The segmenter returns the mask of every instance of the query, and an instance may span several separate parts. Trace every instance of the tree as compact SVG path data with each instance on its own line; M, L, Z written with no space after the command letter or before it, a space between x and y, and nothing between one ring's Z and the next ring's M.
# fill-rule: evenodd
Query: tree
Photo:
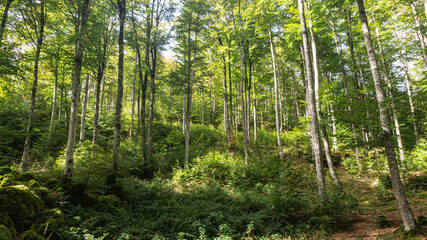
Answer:
M120 146L120 141L121 119L122 108L123 88L123 74L124 52L124 27L126 15L126 0L117 0L116 6L118 10L119 20L119 39L118 37L119 50L118 69L117 92L115 109L114 126L113 156L113 164L112 173L107 180L107 183L114 186L118 170L118 166Z
M319 129L318 118L316 110L316 101L315 97L313 76L312 69L311 55L310 50L307 30L304 11L304 5L302 0L298 0L299 12L302 32L303 46L303 51L307 76L307 91L309 106L309 115L311 118L311 136L312 150L314 154L314 158L316 167L316 171L318 186L319 195L322 202L325 203L326 201L326 189L323 169L323 165L321 157L321 153L320 136Z
M75 51L74 68L74 72L72 86L72 94L69 127L64 169L63 174L63 182L68 184L71 180L72 174L73 172L75 140L76 136L77 118L78 108L80 95L81 85L80 83L82 66L83 62L83 55L85 47L86 28L89 15L89 8L90 0L84 0L81 9L81 16L76 34L78 35L78 38Z
M0 44L1 44L3 37L6 26L6 24L8 16L9 9L11 4L14 0L7 0L3 12L2 20L0 26Z
M36 102L37 89L39 68L39 64L41 49L43 43L45 27L46 18L45 11L45 1L41 0L39 4L31 2L29 6L24 6L30 9L22 9L21 13L25 23L31 26L35 36L36 36L35 44L36 50L34 64L32 89L30 110L29 112L27 128L23 154L21 166L21 172L25 172L27 170L28 164L29 153L31 141L32 127L34 114L34 110ZM40 5L40 9L39 10L37 5Z
M378 104L379 114L382 132L382 138L384 145L393 187L404 226L405 231L413 231L416 227L415 220L405 194L400 176L399 170L393 146L392 132L390 126L390 120L388 115L385 96L375 52L372 42L364 5L363 0L357 0L357 4L359 12L359 17L361 22L364 41L369 60L370 68L373 79L374 80L376 96Z

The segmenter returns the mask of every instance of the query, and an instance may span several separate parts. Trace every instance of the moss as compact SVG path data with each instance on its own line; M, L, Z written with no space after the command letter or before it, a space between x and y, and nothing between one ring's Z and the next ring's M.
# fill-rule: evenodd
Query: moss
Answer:
M34 174L29 172L26 172L18 176L17 180L23 182L27 182L31 180L34 180L39 181L38 177Z
M49 208L53 208L55 205L55 199L53 195L50 190L44 187L37 187L39 188L35 188L34 191L37 195L38 196L43 200L45 206Z
M51 178L46 182L46 186L52 189L53 189L58 186L58 184L61 182L56 178Z
M8 173L2 176L0 176L0 187L4 186L9 185L16 179L16 175L12 173Z
M40 183L37 181L33 179L32 179L28 181L27 186L28 186L33 189L34 188L40 187Z
M16 230L13 228L8 228L4 225L0 225L0 240L7 240L14 239L16 235Z
M6 166L2 166L1 168L0 166L0 175L4 175L8 173L11 173L15 175L16 177L18 174L18 173L12 170L10 167Z
M58 209L50 209L45 211L43 219L44 222L38 227L37 232L42 233L49 233L49 234L55 231L60 227L65 225L65 219L63 213Z
M26 231L21 238L21 240L44 240L45 238L39 235L35 232L32 230L28 230L30 231Z
M4 216L8 216L13 222L17 231L21 232L30 227L36 218L36 214L40 213L44 207L43 201L26 187L21 185L17 185L19 186L5 187L0 188L0 215ZM10 222L7 226L7 227L11 227Z

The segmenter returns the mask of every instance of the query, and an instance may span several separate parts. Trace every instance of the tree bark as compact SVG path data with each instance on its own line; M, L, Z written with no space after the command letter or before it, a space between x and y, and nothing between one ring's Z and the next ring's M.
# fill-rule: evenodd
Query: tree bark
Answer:
M86 27L89 15L89 4L90 0L84 0L81 11L81 18L78 29L77 33L79 37L77 42L75 52L74 67L74 71L72 89L72 94L69 129L66 152L65 159L65 164L63 174L63 182L68 184L71 180L73 169L73 162L75 143L77 123L77 116L79 101L81 84L80 83L81 74L83 57L85 40L86 34Z
M416 142L419 143L419 135L417 123L415 117L415 110L413 102L411 88L408 70L408 67L407 62L402 53L400 53L401 62L403 63L404 68L404 72L406 88L407 93L409 100L410 107L411 113L411 119L413 126L414 131L416 139Z
M90 77L91 78L90 74L87 74L87 77L85 85L85 90L83 98L82 110L81 117L80 133L79 140L79 144L82 144L83 140L84 142L85 134L86 114L86 111L88 100L89 91L91 79L90 81Z
M403 143L400 128L399 120L396 108L396 104L395 102L393 88L389 75L388 69L386 63L384 54L381 42L379 27L374 14L373 13L373 18L376 31L376 35L378 43L380 58L382 67L384 72L383 76L388 88L389 95L391 102L391 108L394 121L395 128L398 146L399 152L399 157L402 164L404 166L405 157L403 147Z
M58 77L58 59L55 64L54 77L54 87L52 99L52 107L50 124L49 129L48 137L46 145L46 151L49 151L51 147L52 134L53 134L55 118L56 110L57 93Z
M11 4L14 0L7 0L3 13L2 19L0 27L0 45L3 39L4 31L6 27L6 24L8 16L8 12Z
M114 129L113 152L113 164L112 173L107 180L109 185L114 185L115 183L118 171L118 165L120 149L121 123L122 104L123 92L123 74L124 52L124 27L126 16L126 0L117 0L117 5L119 17L120 24L118 44L119 44L118 74L117 87L117 93L115 110L114 123Z
M130 141L132 139L134 124L134 119L135 101L135 93L136 85L137 61L137 57L136 55L135 60L134 78L134 79L132 87L131 98L131 120L129 133L129 137Z
M352 114L352 109L351 105L352 103L348 90L347 77L342 56L342 52L340 46L340 41L338 35L336 31L334 22L332 20L332 24L334 33L334 37L336 45L337 52L339 57L340 65L342 74L343 84L343 88L344 92L347 102L347 108L348 114ZM359 156L359 152L357 134L356 126L355 126L353 117L351 117L351 121L350 125L352 129L353 133L353 137L355 145L355 156L357 164L358 164L359 170L362 173L363 170L360 161Z
M390 126L390 122L385 101L385 96L375 52L372 42L364 5L363 0L357 0L357 3L359 11L359 15L362 27L363 36L368 57L371 71L375 86L375 90L378 104L382 134L382 140L384 145L393 187L403 223L405 231L410 231L416 228L415 220L405 194L400 176L399 170L393 146L392 132Z
M304 11L304 7L303 0L298 0L299 12L302 31L303 49L304 56L306 64L307 80L307 91L309 106L309 114L311 118L311 138L312 148L314 155L314 160L315 160L318 189L320 198L322 203L326 203L326 188L323 167L323 163L321 158L320 137L319 129L318 118L316 110L316 102L314 89L314 85L311 61L311 55L310 50L307 30Z
M38 20L39 22L40 29L36 29L37 34L36 51L34 64L33 75L33 79L30 110L29 112L28 121L26 132L26 137L24 145L23 158L22 156L21 170L20 168L21 173L26 172L28 165L29 152L31 143L31 137L33 130L32 126L33 124L34 111L36 100L38 80L38 72L40 56L41 48L43 43L44 33L44 29L46 18L44 10L44 0L40 1L41 7L40 15Z
M234 29L236 36L238 40L238 45L240 61L240 79L241 77L240 86L240 96L241 108L242 118L243 132L244 148L245 164L248 164L248 156L247 141L246 122L245 99L243 91L244 77L245 70L244 69L244 57L245 55L244 50L241 45L241 40L238 33L235 21L234 14L234 9L233 4L230 0L232 18L233 20ZM240 23L240 28L242 27ZM241 31L243 31L242 28ZM240 15L239 18L240 20Z
M280 127L281 129L279 110L279 106L278 101L279 103L278 90L279 86L278 85L277 75L276 64L274 48L273 44L271 31L271 27L269 26L268 32L269 34L270 52L271 50L273 69L274 82L274 86L275 108L275 114L276 130L276 134L278 147L280 159L284 158L283 157L282 144L281 146Z
M426 36L423 31L421 23L418 17L418 13L416 7L414 3L411 3L411 8L414 16L416 28L417 28L416 31L420 44L422 53L422 57L426 65L427 65L427 54L426 50L425 41Z
M323 142L325 155L326 157L329 170L332 179L337 188L342 188L337 174L334 167L331 153L330 148L329 139L327 133L326 128L322 122L323 118L321 110L321 104L319 98L319 94L320 84L318 67L317 50L316 42L312 25L312 21L310 19L309 23L309 27L311 39L311 43L313 58L314 81L315 101L316 112L320 123L319 125L320 133Z

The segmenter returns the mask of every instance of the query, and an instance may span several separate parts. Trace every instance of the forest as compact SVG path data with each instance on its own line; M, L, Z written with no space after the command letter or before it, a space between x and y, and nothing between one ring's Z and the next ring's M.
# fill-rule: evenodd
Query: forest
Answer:
M0 28L0 240L95 239L207 239L220 240L243 239L426 239L427 228L427 0L0 0L1 23Z

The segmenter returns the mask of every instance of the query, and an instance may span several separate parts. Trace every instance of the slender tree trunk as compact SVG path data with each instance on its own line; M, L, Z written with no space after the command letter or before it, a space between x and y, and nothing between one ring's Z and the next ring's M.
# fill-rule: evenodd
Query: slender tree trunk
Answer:
M415 110L412 97L411 87L409 78L408 67L407 62L402 53L400 53L401 62L403 63L404 68L404 72L406 87L407 95L408 95L411 113L411 120L413 124L413 127L417 143L419 143L419 134L417 124L415 117Z
M79 24L77 33L80 37L78 39L75 52L74 71L73 79L72 94L69 129L66 152L65 159L65 164L63 174L63 182L68 184L71 180L73 169L73 162L75 142L76 135L77 121L77 116L80 94L80 90L81 86L80 82L84 49L86 27L89 15L89 0L84 0L81 11L81 19Z
M292 98L294 106L294 109L293 114L294 112L294 117L297 123L299 122L300 113L298 105L298 98L296 84L295 77L295 73L292 71L291 70L292 82L293 86L292 91Z
M426 64L427 66L427 53L425 43L425 39L426 37L422 30L422 26L420 21L418 17L418 13L416 7L414 3L411 3L411 7L414 17L415 20L415 24L417 28L416 32L420 43L422 53L422 57L424 61Z
M116 104L115 108L114 125L113 155L113 164L112 173L107 180L109 185L114 185L116 180L118 170L118 166L120 147L121 116L122 110L123 86L123 74L124 52L124 27L126 16L126 0L117 0L117 4L120 24L119 37L118 41L119 47L118 71L117 90Z
M336 121L335 117L334 108L332 104L330 104L331 118L332 122L332 126L333 142L333 147L334 151L338 151L338 147L337 134Z
M130 126L129 137L130 141L132 139L134 124L134 119L135 101L135 90L136 82L137 74L136 76L137 70L137 57L136 55L135 60L134 78L134 79L132 87L131 100L131 121Z
M87 77L85 85L85 90L83 100L81 118L80 133L79 144L80 144L84 141L85 135L85 131L86 115L86 111L88 100L89 91L91 79L90 81L90 77L91 78L90 74L87 74Z
M8 12L11 4L14 0L7 0L4 9L1 23L0 28L0 45L3 39L4 31L6 27L6 24L8 16Z
M314 88L314 84L312 72L311 57L308 36L305 18L303 0L298 0L299 11L302 31L303 49L304 56L306 64L307 76L307 91L309 103L309 112L311 119L311 134L312 150L314 154L315 161L319 195L322 203L326 203L326 188L323 167L323 163L321 157L321 149L319 128L317 112L316 111L316 102Z
M342 56L342 52L340 46L340 41L337 33L336 32L335 26L333 20L332 23L334 34L337 52L339 57L343 81L343 86L344 92L347 102L347 108L348 114L352 114L352 108L351 106L352 102L349 95L348 90L347 79L347 75L345 70L344 63ZM355 156L357 164L358 164L359 170L362 174L362 166L359 157L359 152L357 134L356 126L355 126L353 117L351 117L351 124L350 124L352 129L354 142L355 144Z
M33 79L31 99L30 112L29 112L27 129L26 132L26 139L25 139L23 155L22 159L21 170L20 168L21 173L26 172L28 165L29 152L31 143L31 137L33 130L32 126L33 124L34 111L36 100L38 80L38 72L40 56L41 48L43 43L44 33L45 20L44 4L44 0L42 0L41 3L40 19L37 20L41 21L38 23L40 27L37 31L38 31L38 36L36 44L36 52L33 73Z
M317 47L311 20L309 22L309 27L311 39L311 43L313 58L314 82L315 100L316 106L315 104L317 116L320 123L319 125L320 133L321 137L323 141L324 149L330 174L333 181L338 188L342 188L337 174L334 167L331 153L330 148L329 139L327 133L326 128L322 122L323 118L321 110L321 106L319 98L319 92L320 86L318 66L317 59Z
M276 130L276 134L278 147L280 159L284 158L283 157L283 154L281 142L280 133L280 119L278 101L279 101L278 92L278 88L279 88L278 84L276 66L275 54L274 49L271 32L271 28L270 26L268 30L269 36L270 47L272 58L273 67L274 85L275 89L274 93L275 101L275 114Z
M378 24L376 21L375 15L373 13L374 26L375 24L376 31L376 35L378 43L380 58L384 73L383 76L388 88L390 100L391 100L391 108L394 121L395 128L398 146L399 150L399 154L400 160L404 167L404 165L405 157L403 147L403 143L400 128L399 120L396 108L396 105L394 97L393 88L391 81L389 77L388 69L386 63L385 58L382 47L379 28Z
M245 119L246 117L245 104L245 100L243 92L244 76L245 71L244 68L244 58L245 54L243 49L241 45L241 41L238 32L235 21L234 14L234 8L232 3L231 0L230 1L231 7L231 11L235 33L238 40L238 45L240 60L240 79L241 77L240 86L240 96L241 108L242 118L243 132L244 148L245 164L248 164L248 157L247 140L246 123ZM240 28L243 28L242 27L240 23ZM240 20L240 15L239 18ZM243 31L242 29L240 30Z
M372 42L364 5L363 0L357 0L357 3L359 11L359 15L362 27L363 36L373 78L375 86L375 90L378 103L379 112L382 131L382 140L384 144L390 172L393 187L403 223L405 231L410 231L416 228L415 220L405 194L400 176L399 170L393 146L392 132L390 126L390 120L387 114L387 108L385 102L386 101L378 66L375 51Z
M151 81L150 86L150 97L149 114L148 125L148 129L147 136L148 134L147 153L147 157L150 163L152 163L153 159L152 158L152 147L153 143L152 141L153 133L152 129L154 116L154 111L155 91L155 87L156 87L155 83L155 79L156 75L155 70L152 70L150 77ZM153 67L154 69L154 65L157 63L153 63ZM154 52L156 51L155 49ZM153 53L156 54L158 53Z
M223 85L224 103L224 123L225 133L227 137L228 146L230 146L230 130L229 125L228 106L227 87L227 73L226 68L227 70L225 59L225 57L223 57Z
M197 52L198 20L197 20L194 44L194 56L192 62L191 59L191 22L190 20L187 39L188 43L188 67L187 76L189 77L187 87L187 97L186 116L185 139L185 156L184 169L188 168L189 159L190 137L191 112L192 97L193 91L194 76L195 68L195 63ZM191 66L190 63L191 62Z
M104 70L102 66L105 65L103 61L98 67L97 74L96 90L95 95L95 104L94 123L93 135L92 144L92 150L93 154L96 154L97 150L98 137L99 127L100 104L100 97L101 85L103 76L103 72Z
M56 110L57 93L58 75L58 61L57 61L55 66L54 75L54 87L52 99L52 108L50 124L47 142L46 145L46 151L49 151L51 147L52 134L53 134Z
M232 103L233 97L232 86L231 61L231 52L229 49L228 54L228 68L229 86L229 94L230 92L229 99L230 117L230 133L233 137L233 119L236 118L232 116L235 116L233 112L233 101ZM227 38L228 48L231 48L231 40L228 40Z
M257 131L258 133L257 128L257 102L255 88L255 83L252 84L253 90L253 102L254 100L253 107L253 115L254 131L254 141L257 141Z

